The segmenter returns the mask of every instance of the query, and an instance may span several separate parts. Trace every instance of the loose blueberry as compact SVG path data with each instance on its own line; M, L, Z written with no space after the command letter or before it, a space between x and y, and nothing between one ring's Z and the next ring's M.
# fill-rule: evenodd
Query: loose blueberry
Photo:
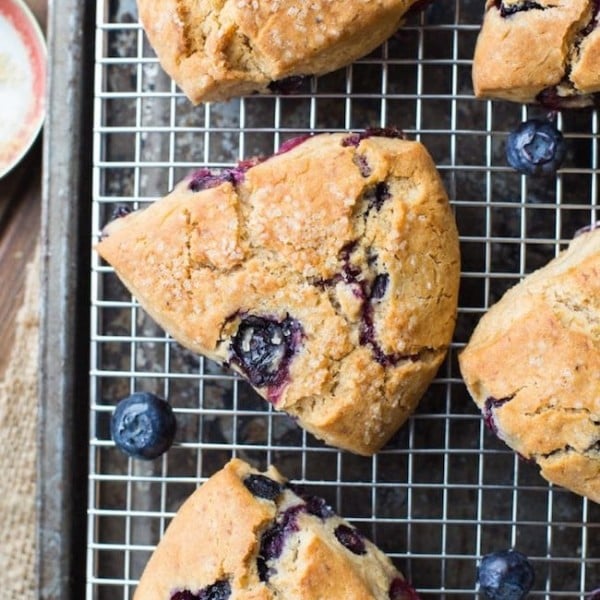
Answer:
M346 525L340 524L334 531L335 536L342 545L355 554L360 555L367 553L363 538L358 531Z
M111 419L111 436L117 446L125 453L134 458L150 460L156 458L165 452L172 444L176 430L176 420L170 404L152 393L144 392L139 392L126 397L118 403Z
M566 152L566 147L563 136L553 123L547 120L537 119L531 119L524 122L514 131L510 133L506 145L506 156L509 163L518 172L529 175L553 175L563 162Z
M263 475L255 474L250 474L243 482L246 488L255 496L269 500L275 500L280 495L283 490L283 486L272 479Z
M593 590L588 594L585 596L587 600L600 600L600 588L596 588L598 589Z
M287 379L289 364L300 342L302 335L301 325L294 319L287 317L280 322L266 317L250 316L243 319L240 323L236 334L231 341L232 362L236 363L247 377L251 384L256 387L275 386L281 385Z
M397 576L391 583L389 591L389 596L390 600L420 600L418 593L414 589L407 581Z
M489 600L522 600L530 591L534 581L534 571L533 567L525 555L515 550L505 550L485 555L482 559L477 571L477 578L480 589Z

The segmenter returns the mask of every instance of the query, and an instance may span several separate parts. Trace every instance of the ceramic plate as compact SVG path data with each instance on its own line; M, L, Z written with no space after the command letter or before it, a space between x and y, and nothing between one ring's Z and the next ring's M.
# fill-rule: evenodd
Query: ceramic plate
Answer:
M44 37L35 18L26 5L20 0L1 0L0 5L0 177L6 174L21 160L36 138L44 120L45 105L46 49Z

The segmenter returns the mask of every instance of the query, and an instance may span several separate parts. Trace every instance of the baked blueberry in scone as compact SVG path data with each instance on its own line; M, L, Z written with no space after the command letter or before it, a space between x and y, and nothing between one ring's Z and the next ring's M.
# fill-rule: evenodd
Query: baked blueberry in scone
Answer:
M257 92L289 93L300 85L304 76L323 74L347 65L375 49L400 27L406 14L414 5L423 6L422 0L244 0L226 0L219 2L207 0L137 0L139 16L146 33L164 69L177 83L193 103L216 101Z
M459 356L460 368L468 389L492 431L509 446L525 458L536 461L546 479L600 503L600 228L582 231L560 255L507 292L480 321L464 351Z
M477 97L506 99L526 103L539 103L552 110L592 106L600 101L600 0L487 0L484 19L475 50L473 66L473 83Z
M457 230L444 188L432 160L422 144L401 139L394 130L370 130L360 133L324 134L288 141L277 155L264 160L246 160L233 169L215 172L203 168L176 186L169 195L145 208L109 223L97 248L150 315L182 345L236 370L273 406L292 415L300 425L329 444L368 456L382 447L413 411L443 360L454 329L460 268Z
M418 600L419 596L387 556L360 532L337 514L322 498L307 495L290 483L273 467L261 474L240 459L233 459L189 497L179 509L146 566L135 594L135 600L304 600Z

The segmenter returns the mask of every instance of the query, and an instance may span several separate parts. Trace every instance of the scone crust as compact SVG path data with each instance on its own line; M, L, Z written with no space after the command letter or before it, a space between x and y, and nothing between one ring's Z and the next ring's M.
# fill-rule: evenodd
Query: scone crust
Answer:
M520 454L537 462L544 478L600 503L600 229L577 237L565 252L513 288L482 318L465 349L459 356L460 369L470 393L479 407L493 423L499 437Z
M334 534L335 527L348 524L330 509L326 518L320 518L303 510L296 511L296 524L290 531L267 581L261 576L257 566L261 537L277 520L287 508L303 506L304 500L285 487L286 479L272 466L263 474L240 459L232 459L189 497L179 509L147 564L135 593L134 600L170 600L174 593L187 590L195 594L218 581L228 581L231 589L231 600L273 600L284 597L306 600L388 600L391 581L404 578L388 558L370 541L363 538L366 550L364 555L353 554L338 542ZM275 499L255 497L243 483L251 475L265 476L281 484L283 492Z
M367 455L377 451L410 415L443 360L454 329L460 268L457 231L448 200L432 159L420 143L372 136L355 145L344 144L348 134L323 134L310 138L289 152L272 157L247 171L243 182L236 186L227 183L194 194L185 180L171 194L147 208L111 223L97 249L156 321L185 347L232 366L229 342L244 315L260 315L280 320L290 316L302 326L302 342L290 365L288 382L279 389L257 388L263 396L298 419L300 425L332 445ZM366 298L378 275L386 280L383 299ZM387 186L380 208L369 203L379 184Z
M544 90L552 90L556 96L577 94L585 96L600 91L600 34L593 0L536 0L537 9L524 10L502 17L496 0L487 0L483 25L476 44L473 66L473 83L476 96L484 98L498 98L532 104ZM505 0L505 5L520 4L516 1Z
M194 103L223 100L255 92L266 92L271 82L293 76L316 75L335 70L370 52L396 31L401 24L402 18L416 0L313 0L309 3L302 0L163 0L138 0L139 17L163 67Z

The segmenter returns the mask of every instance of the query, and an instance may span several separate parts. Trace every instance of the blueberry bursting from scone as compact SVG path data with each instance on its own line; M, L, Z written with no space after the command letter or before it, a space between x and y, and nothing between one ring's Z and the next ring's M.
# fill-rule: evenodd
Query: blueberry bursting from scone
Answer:
M485 423L495 434L522 457L538 464L542 474L547 480L600 503L600 228L593 226L581 230L565 251L508 291L481 319L463 352L459 356L460 370L470 393L482 412Z
M507 99L527 103L538 103L552 110L597 106L600 100L600 0L487 0L485 17L476 47L473 66L473 81L475 92L478 97Z
M418 600L419 596L387 557L357 529L338 515L323 498L305 493L303 489L287 481L272 467L265 473L258 472L240 460L234 459L205 483L182 505L146 566L135 595L135 600L226 600L231 597L236 599L289 600Z
M367 455L379 450L411 414L443 360L453 332L460 270L457 233L450 205L432 160L421 144L403 139L402 133L391 129L373 129L362 132L305 136L287 141L273 157L249 159L227 170L200 169L178 185L169 195L145 209L120 217L106 227L97 249L151 316L181 344L237 371L273 406L292 415L300 425L329 444Z

